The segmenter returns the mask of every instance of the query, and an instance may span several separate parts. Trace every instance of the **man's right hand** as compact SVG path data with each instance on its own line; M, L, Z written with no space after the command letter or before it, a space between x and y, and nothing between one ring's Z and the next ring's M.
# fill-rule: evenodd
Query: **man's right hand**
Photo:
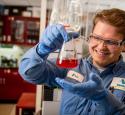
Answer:
M65 40L65 42L69 41L72 37L75 38L76 38L80 35L76 32L71 33L67 33L63 25L59 24L54 24L56 25L49 25L44 31L42 35L42 37L40 43L38 44L37 51L39 55L43 57L49 54L49 53L61 48L62 45Z

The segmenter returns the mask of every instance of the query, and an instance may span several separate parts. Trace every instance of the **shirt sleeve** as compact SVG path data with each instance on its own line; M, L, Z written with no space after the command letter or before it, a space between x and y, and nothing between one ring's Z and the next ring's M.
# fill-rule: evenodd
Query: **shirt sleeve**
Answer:
M67 70L65 69L59 68L55 63L55 59L47 60L47 56L43 58L39 56L36 50L37 49L37 45L27 51L22 58L19 64L19 72L23 79L31 83L38 84L45 84L49 86L58 86L58 85L55 80L56 77L64 78L66 76Z

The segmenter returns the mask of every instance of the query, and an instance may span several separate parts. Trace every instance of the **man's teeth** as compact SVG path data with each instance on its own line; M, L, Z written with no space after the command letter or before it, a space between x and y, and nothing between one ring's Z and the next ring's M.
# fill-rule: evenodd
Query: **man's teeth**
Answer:
M104 52L96 51L99 55L108 55L109 53L108 52Z

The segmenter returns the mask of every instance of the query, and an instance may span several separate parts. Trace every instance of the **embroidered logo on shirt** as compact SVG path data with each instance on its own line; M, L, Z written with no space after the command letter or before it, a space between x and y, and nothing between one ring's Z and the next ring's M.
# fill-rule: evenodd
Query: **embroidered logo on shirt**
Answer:
M66 80L67 78L70 79L74 80L78 82L82 82L84 80L84 76L77 72L70 70L67 74L67 76Z
M111 86L112 87L115 89L119 89L125 91L125 78L114 77L112 81Z

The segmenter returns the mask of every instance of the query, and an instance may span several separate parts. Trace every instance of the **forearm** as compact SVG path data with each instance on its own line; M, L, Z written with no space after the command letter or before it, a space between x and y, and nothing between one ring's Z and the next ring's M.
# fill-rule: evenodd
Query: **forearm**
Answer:
M37 54L36 47L38 46L36 46L34 47L28 51L27 52L23 57L19 65L19 72L23 78L25 80L32 83L39 84L43 83L50 84L54 83L54 78L58 76L63 77L65 72L65 70L62 70L58 68L55 64L56 63L50 62L51 61L47 60L47 56L43 56L45 57L43 58Z

